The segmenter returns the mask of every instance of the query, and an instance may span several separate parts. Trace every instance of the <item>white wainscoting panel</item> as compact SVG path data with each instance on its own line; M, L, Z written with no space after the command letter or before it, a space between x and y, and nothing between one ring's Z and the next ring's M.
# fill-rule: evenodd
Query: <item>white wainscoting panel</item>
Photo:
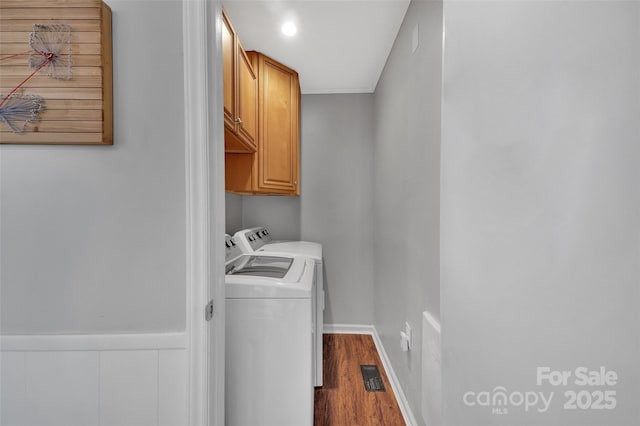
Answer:
M158 351L141 350L140 351L114 351L101 353L100 360L100 426L141 425L158 425Z
M99 353L95 352L26 352L26 389L29 424L36 425L59 426L95 426L99 425L98 410L98 379Z
M187 394L188 360L186 347L180 348L178 342L187 340L174 333L140 335L138 349L133 336L101 335L83 336L0 336L0 426L181 426L187 424Z
M184 350L165 350L159 351L158 390L159 391L158 400L159 426L168 426L187 425L187 413L188 407L187 400L188 390L187 352Z
M0 352L0 425L5 426L11 426L21 424L14 421L27 412L26 388L26 352Z

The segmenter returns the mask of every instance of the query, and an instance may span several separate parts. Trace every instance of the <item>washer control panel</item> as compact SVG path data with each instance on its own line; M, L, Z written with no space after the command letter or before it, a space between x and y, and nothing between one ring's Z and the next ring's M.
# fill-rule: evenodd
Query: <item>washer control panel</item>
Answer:
M237 243L246 251L252 252L257 250L264 245L272 241L272 239L269 230L265 227L255 227L240 231L233 236L238 240Z
M227 234L226 233L225 240L225 263L241 255L243 252L237 243L236 237L233 237Z

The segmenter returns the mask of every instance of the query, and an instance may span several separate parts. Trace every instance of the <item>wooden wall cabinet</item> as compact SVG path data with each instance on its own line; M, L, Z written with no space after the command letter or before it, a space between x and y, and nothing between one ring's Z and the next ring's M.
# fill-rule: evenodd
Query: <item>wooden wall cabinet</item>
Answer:
M257 95L257 75L226 13L223 8L222 17L223 21L222 36L223 58L224 102L225 152L234 152L251 153L257 151L257 141L258 125L257 116L258 112Z
M258 135L257 152L253 154L226 153L226 191L244 194L267 194L300 195L299 185L300 95L299 79L297 72L258 52L251 51L246 53L258 75Z

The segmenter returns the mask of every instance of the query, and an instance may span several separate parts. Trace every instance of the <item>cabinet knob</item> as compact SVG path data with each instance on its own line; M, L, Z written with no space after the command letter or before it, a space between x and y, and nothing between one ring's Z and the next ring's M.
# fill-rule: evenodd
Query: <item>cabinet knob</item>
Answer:
M243 124L242 120L239 117L235 120L236 124L237 124L241 126L243 125Z

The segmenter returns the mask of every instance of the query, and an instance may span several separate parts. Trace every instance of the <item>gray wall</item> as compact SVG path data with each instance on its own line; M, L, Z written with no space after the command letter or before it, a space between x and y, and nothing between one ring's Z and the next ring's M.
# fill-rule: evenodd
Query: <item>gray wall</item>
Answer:
M225 192L225 227L226 233L232 235L239 230L243 228L242 223L243 201L242 196L227 192Z
M300 198L287 196L260 196L256 195L246 196L225 192L226 206L226 232L231 235L240 230L251 227L268 225L272 235L277 239L300 240Z
M355 94L351 95L303 95L301 109L301 197L269 196L238 196L227 193L227 232L258 225L268 225L276 239L308 240L322 243L325 263L326 304L325 323L368 324L373 323L372 230L372 187L373 111L373 94ZM237 218L242 217L240 227ZM238 197L242 203L238 207Z
M375 325L414 414L419 418L422 394L420 388L421 381L422 311L427 310L437 319L440 314L439 241L440 203L440 112L442 49L442 2L413 1L410 5L377 87L375 97L374 202L375 255L374 259L375 291ZM413 349L409 352L400 351L400 333L406 321L413 328ZM418 26L419 47L412 53L413 32Z
M640 12L639 2L446 2L442 174L442 309L446 425L629 426L640 424L639 336L640 230ZM493 391L498 385L511 392L556 392L546 413L509 404L507 415L492 414L492 406L468 406L462 402L465 392ZM568 391L587 392L617 391L616 409L564 409ZM614 370L619 378L617 385L588 387L574 384L576 367ZM536 385L537 367L571 371L567 386Z
M429 397L421 395L421 337L422 311L427 310L437 319L440 314L439 245L440 148L442 39L442 2L413 1L410 5L375 92L374 207L374 227L375 325L414 413L419 418L421 398ZM404 329L405 322L409 322L413 330L413 351L401 353L399 332ZM418 48L412 53L412 41L416 25L419 41Z
M55 146L0 146L1 330L5 334L32 333L87 333L184 330L185 324L185 180L181 1L109 1L113 11L115 145L111 147Z
M372 198L373 94L352 94L348 95L303 95L302 100L302 153L301 239L322 242L325 267L326 301L325 322L337 324L371 324L373 320L373 269Z
M300 240L300 198L288 196L243 196L243 207L242 216L243 228L265 225L269 226L273 236L277 239L283 239Z

